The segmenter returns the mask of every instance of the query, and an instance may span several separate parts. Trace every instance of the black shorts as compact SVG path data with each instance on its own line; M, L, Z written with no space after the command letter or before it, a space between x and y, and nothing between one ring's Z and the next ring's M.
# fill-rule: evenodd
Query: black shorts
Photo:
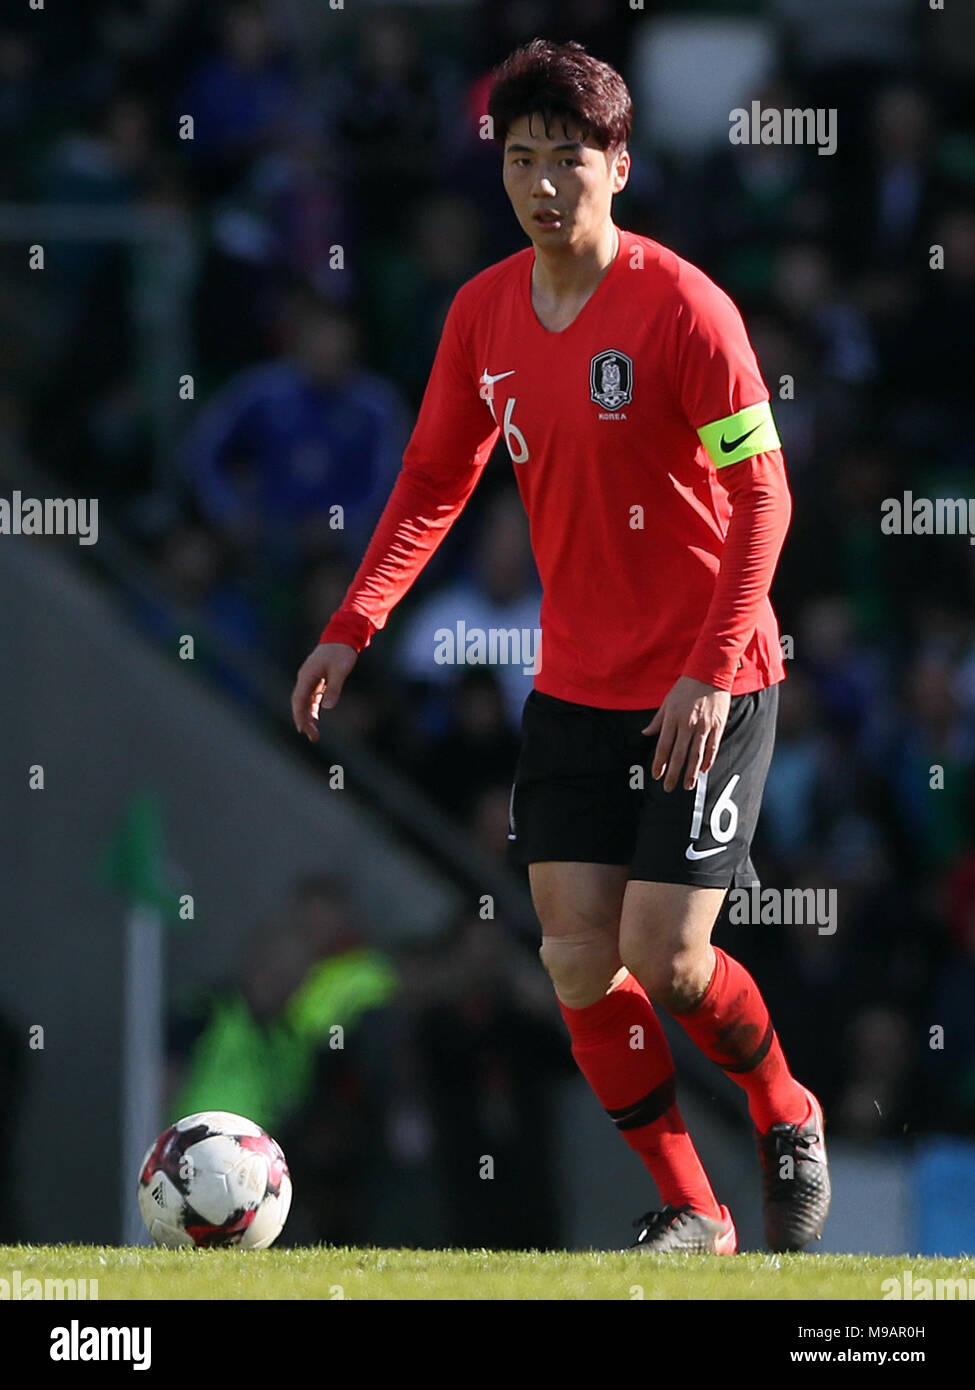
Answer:
M510 801L509 848L515 862L569 861L629 866L631 879L716 887L744 887L759 882L749 856L774 743L779 688L775 687L732 697L729 715L713 768L699 776L694 790L686 790L681 783L670 793L650 775L657 737L641 734L656 711L608 710L570 703L532 690L523 710L523 740Z

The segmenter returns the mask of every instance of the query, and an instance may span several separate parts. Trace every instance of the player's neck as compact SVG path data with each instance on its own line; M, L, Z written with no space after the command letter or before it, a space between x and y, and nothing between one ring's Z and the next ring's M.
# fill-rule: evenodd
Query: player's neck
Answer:
M597 242L578 251L570 247L540 247L536 242L532 279L532 294L551 307L571 304L588 297L596 288L615 260L619 245L617 230L610 219L603 230Z

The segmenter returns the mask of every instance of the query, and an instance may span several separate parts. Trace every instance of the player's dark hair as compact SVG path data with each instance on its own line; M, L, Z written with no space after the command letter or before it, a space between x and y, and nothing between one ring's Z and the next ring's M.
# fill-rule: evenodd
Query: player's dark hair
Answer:
M626 146L632 130L633 116L631 97L624 81L615 69L587 53L580 43L570 42L558 44L537 38L512 53L495 71L487 110L492 119L494 138L503 145L512 124L522 116L541 115L547 138L551 138L552 121L565 125L568 121L581 129L583 139L590 139L599 149L616 151Z

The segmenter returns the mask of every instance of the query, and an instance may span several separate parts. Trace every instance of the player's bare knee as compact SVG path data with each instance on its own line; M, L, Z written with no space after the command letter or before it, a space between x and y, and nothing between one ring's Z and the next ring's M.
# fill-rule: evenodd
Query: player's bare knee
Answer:
M645 951L623 951L623 963L638 979L653 1004L672 1014L685 1012L695 1007L705 993L709 979L708 960L700 953L686 950L676 951Z
M560 1000L570 1008L582 1008L594 1003L605 994L620 968L618 955L603 933L575 937L557 936L544 936L539 952L542 964L550 977Z

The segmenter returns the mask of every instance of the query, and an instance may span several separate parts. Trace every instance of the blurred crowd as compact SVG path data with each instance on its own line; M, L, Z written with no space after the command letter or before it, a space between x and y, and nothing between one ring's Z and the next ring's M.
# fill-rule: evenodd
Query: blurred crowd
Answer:
M723 925L718 940L758 974L795 1072L821 1095L836 1133L893 1139L922 1130L975 1132L975 552L964 536L885 536L879 526L883 498L974 494L968 396L975 369L975 131L970 104L975 58L971 15L894 1L715 0L634 8L604 0L477 0L467 5L190 3L186 0L87 0L59 13L0 19L0 200L73 210L79 230L112 213L190 229L182 254L160 259L147 244L106 234L30 235L48 246L44 275L24 273L21 242L0 243L0 435L78 495L91 495L157 566L160 604L142 618L164 631L169 599L193 605L227 645L294 671L339 602L394 480L452 294L469 276L525 244L501 188L499 151L477 133L491 66L529 37L576 38L643 90L638 32L655 15L741 16L766 25L777 67L752 94L765 108L836 107L840 134L835 156L796 146L730 145L723 130L693 158L658 146L651 112L637 105L632 183L614 204L617 223L666 243L713 275L742 308L773 400L796 509L772 595L789 645L777 747L754 856L765 884L838 889L839 929ZM439 626L536 627L539 593L523 514L501 445L464 516L349 682L333 719L421 784L485 851L503 858L521 703L532 681L518 669L437 665L432 634ZM486 1121L460 1111L457 1097L479 1075L475 1102L488 1108L497 1040L491 1009L513 1009L523 1030L550 1027L525 1000L519 948L493 925L461 923L448 953L402 964L407 978L437 979L418 1033L429 1116L450 1093L440 1139ZM161 306L183 305L185 361L152 350ZM390 1103L386 1125L422 1152L425 1122ZM508 1076L519 1106L536 1105L537 1073ZM479 991L497 976L500 1003L484 1004Z

